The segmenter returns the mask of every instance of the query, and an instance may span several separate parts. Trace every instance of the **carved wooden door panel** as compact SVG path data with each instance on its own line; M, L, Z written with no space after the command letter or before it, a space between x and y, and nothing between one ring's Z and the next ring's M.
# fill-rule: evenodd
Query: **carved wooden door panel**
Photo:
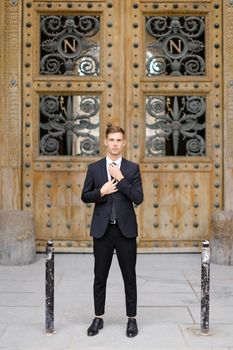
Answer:
M127 1L128 26L126 42L130 48L127 52L126 81L126 90L132 93L126 95L127 100L126 123L131 136L129 153L131 158L140 163L143 176L145 199L143 206L137 209L140 223L140 235L139 246L156 249L167 248L180 251L187 250L197 250L203 239L209 238L211 226L211 214L222 206L222 156L221 152L222 122L222 94L221 85L222 81L221 32L221 1L183 1L159 2L143 0L139 2Z
M122 2L102 1L35 1L24 1L24 37L23 41L24 63L24 171L24 208L33 211L35 216L37 246L38 250L43 250L47 239L53 239L58 250L62 251L86 249L92 245L89 235L90 222L93 206L81 203L80 195L88 164L98 159L103 153L103 142L106 125L110 123L124 124L124 63L122 15Z
M23 53L23 90L24 142L23 207L35 213L37 248L43 250L47 239L53 239L59 251L88 250L91 246L89 231L93 205L84 205L79 199L88 164L104 155L103 140L107 124L119 124L126 128L128 141L126 155L130 159L140 163L145 195L144 205L136 209L140 228L139 247L146 248L169 247L192 250L198 246L200 240L209 236L212 211L221 207L222 160L221 149L221 38L221 2L165 2L121 0L103 1L63 1L25 0L23 14L24 18Z

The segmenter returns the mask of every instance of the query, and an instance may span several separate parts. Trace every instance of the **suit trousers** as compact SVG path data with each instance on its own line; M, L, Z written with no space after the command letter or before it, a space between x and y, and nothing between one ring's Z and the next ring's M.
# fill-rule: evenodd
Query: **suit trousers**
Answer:
M99 238L94 238L94 256L95 260L94 271L94 303L96 316L100 316L104 314L105 310L106 288L107 280L111 264L114 251L115 249L119 264L124 282L126 303L126 313L127 317L136 317L137 301L136 268L136 253L137 251L136 238L126 238L121 232L118 225L113 225L109 224L103 237Z

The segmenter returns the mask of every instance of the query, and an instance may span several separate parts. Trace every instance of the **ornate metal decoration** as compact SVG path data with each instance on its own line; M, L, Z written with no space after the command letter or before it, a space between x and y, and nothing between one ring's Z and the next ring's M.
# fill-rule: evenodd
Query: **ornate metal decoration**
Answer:
M205 74L205 38L204 34L205 26L205 21L204 17L172 16L164 16L156 17L148 16L146 19L146 30L147 34L146 41L146 72L147 76L172 75L188 75L192 76L203 75ZM153 41L151 41L151 37L154 37Z
M10 0L10 4L13 6L19 5L18 4L18 0Z
M146 156L205 156L205 109L206 111L205 97L201 96L146 96Z
M99 152L99 96L53 96L43 95L40 100L41 121L40 126L40 155L64 155L93 156L97 156Z
M41 29L41 42L40 73L54 75L62 74L67 75L90 76L96 76L100 74L99 61L100 54L99 49L99 38L100 20L99 16L80 16L41 16L41 21L40 25Z

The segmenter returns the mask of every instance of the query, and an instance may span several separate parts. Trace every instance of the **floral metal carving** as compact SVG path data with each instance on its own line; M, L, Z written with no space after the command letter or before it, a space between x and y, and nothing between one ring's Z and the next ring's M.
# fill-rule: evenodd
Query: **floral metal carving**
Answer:
M99 16L83 16L41 16L41 21L40 25L41 31L41 46L40 69L40 73L53 75L62 74L67 75L90 76L98 76L100 71L99 62L99 42L100 20Z
M45 155L63 155L94 156L98 155L99 151L99 96L51 96L46 95L41 96L40 105L41 116L40 131L40 154Z
M205 156L205 109L206 111L205 97L201 96L147 96L146 101L146 156Z
M204 34L205 28L205 21L204 17L172 16L162 16L156 17L148 16L146 19L146 31L147 35L146 42L146 72L147 76L172 75L178 76L180 75L199 76L205 74L205 38Z

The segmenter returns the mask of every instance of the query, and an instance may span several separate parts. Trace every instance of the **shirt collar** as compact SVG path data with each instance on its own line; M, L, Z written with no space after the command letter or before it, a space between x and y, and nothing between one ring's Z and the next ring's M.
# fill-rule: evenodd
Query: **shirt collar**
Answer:
M122 161L122 157L119 157L118 159L113 162L116 164L119 168L120 166ZM113 161L114 160L111 160L107 155L106 158L107 165L111 164Z

